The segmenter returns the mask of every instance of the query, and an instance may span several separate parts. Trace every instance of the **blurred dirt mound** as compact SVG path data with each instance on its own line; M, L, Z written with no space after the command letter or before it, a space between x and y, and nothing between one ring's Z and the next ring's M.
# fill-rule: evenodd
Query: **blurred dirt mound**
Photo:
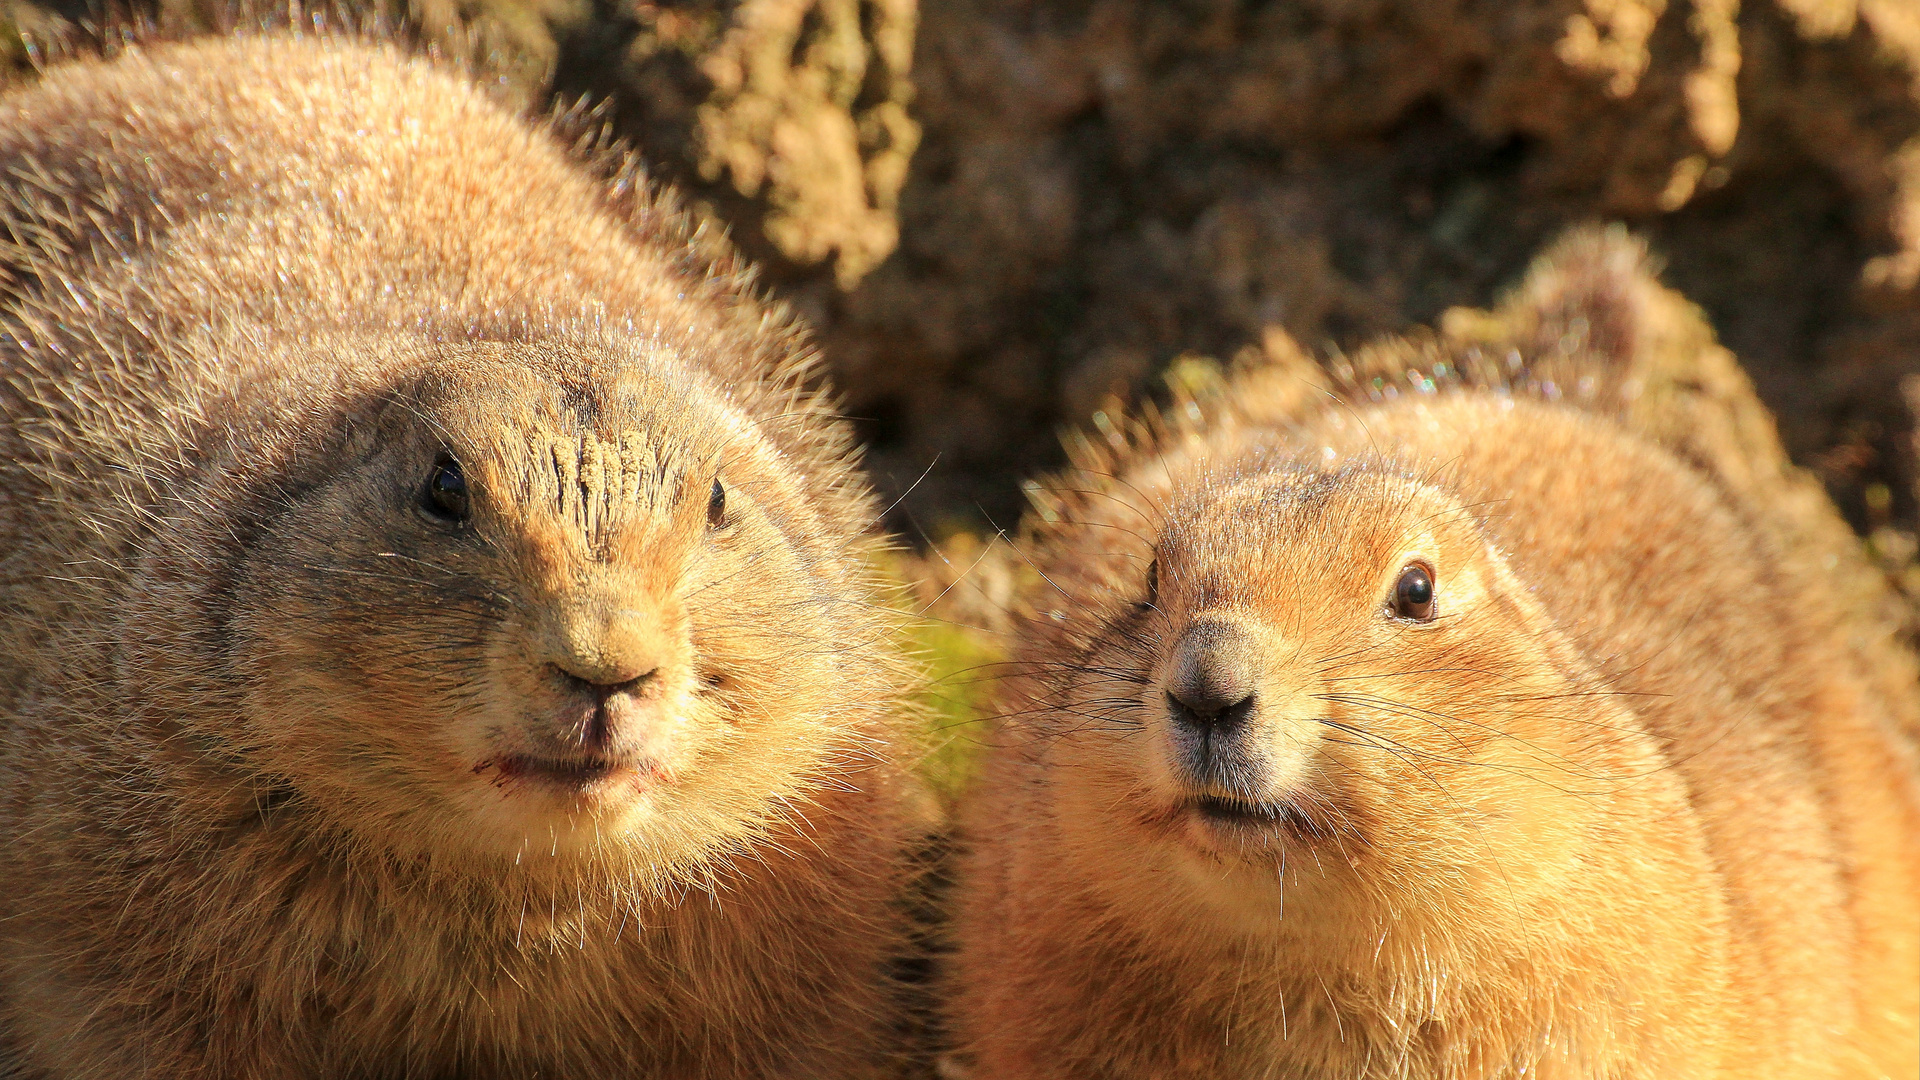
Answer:
M1909 415L1897 389L1920 347L1913 264L1920 255L1920 6L1904 0L1858 5L1601 0L1484 5L1446 0L1314 0L1261 4L1113 0L1101 3L928 0L914 74L925 137L903 200L901 253L829 306L829 339L887 462L902 479L935 451L952 481L993 478L968 494L997 494L1024 464L1049 451L1048 423L1081 419L1111 386L1136 387L1184 351L1230 358L1277 325L1318 353L1431 320L1452 305L1484 305L1549 238L1577 220L1624 220L1652 238L1672 284L1707 308L1724 340L1750 367L1796 458L1819 467L1856 521L1913 518ZM961 501L929 484L927 505Z
M590 94L611 99L616 123L661 174L719 213L777 288L816 320L885 484L906 495L895 524L936 535L986 518L1011 526L1021 477L1058 460L1056 426L1084 421L1110 390L1138 393L1183 354L1231 358L1280 330L1324 357L1463 305L1484 307L1546 241L1577 221L1621 220L1649 239L1671 285L1702 306L1776 414L1792 457L1818 471L1857 528L1876 529L1895 562L1917 516L1912 418L1920 391L1920 4L1911 0L1268 0L416 0L390 13L432 38L482 53L527 97ZM102 12L78 0L0 0L0 64L24 73L33 45ZM159 0L162 21L207 23L213 0Z

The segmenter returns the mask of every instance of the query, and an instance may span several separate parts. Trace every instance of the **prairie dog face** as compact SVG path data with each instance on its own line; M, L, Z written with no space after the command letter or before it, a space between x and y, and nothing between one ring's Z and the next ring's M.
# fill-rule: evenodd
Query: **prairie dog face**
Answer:
M422 834L433 850L555 857L617 845L652 867L696 859L744 838L773 814L776 803L826 767L835 697L852 693L837 676L825 618L846 588L804 489L748 420L713 391L666 366L512 355L496 349L436 360L347 420L345 439L316 450L244 557L229 623L245 694L243 734L262 767L353 825Z
M1158 851L1202 882L1233 882L1221 895L1269 920L1277 907L1276 868L1286 862L1289 890L1353 899L1421 880L1506 874L1501 850L1519 830L1538 851L1554 844L1550 810L1535 820L1539 795L1580 783L1566 718L1562 639L1489 543L1468 507L1433 485L1351 464L1337 472L1247 470L1197 482L1167 504L1151 553L1114 557L1116 590L1132 592L1086 614L1101 624L1052 691L1051 758L1065 825L1084 852ZM1497 890L1517 895L1504 877Z

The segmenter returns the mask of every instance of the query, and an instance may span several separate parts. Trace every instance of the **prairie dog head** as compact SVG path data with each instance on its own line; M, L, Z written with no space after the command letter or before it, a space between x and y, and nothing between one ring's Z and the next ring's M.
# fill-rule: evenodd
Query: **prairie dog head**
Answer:
M847 764L848 720L878 693L857 651L868 621L851 539L819 506L819 493L737 404L677 364L579 349L476 346L438 350L339 405L325 399L269 460L226 470L249 479L224 527L237 533L205 591L214 686L228 703L193 734L353 830L444 856L560 857L619 849L649 868L694 863L752 835L821 776Z
M1527 902L1533 865L1578 841L1556 805L1559 795L1617 781L1619 770L1595 761L1610 706L1579 694L1586 678L1563 633L1490 544L1471 509L1441 487L1380 461L1301 469L1253 459L1199 475L1128 529L1091 529L1107 547L1078 581L1096 598L1057 616L1076 625L1038 667L1049 721L1041 734L1071 844L1117 892L1173 880L1229 919L1305 929L1324 919L1364 928L1396 894L1435 892L1446 907ZM1119 549L1150 539L1150 550Z

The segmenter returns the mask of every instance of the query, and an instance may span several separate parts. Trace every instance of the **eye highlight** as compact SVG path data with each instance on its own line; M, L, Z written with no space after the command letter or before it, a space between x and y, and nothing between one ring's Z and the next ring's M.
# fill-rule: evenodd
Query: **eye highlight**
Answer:
M707 511L707 524L710 529L721 529L727 524L726 513L726 492L721 482L716 478L712 483Z
M1414 564L1404 567L1396 581L1390 607L1393 616L1404 620L1423 623L1431 621L1434 616L1434 599L1435 587L1431 569L1422 564Z
M460 464L450 454L442 453L437 458L421 496L420 509L425 516L444 524L459 524L469 520L471 513L470 493Z

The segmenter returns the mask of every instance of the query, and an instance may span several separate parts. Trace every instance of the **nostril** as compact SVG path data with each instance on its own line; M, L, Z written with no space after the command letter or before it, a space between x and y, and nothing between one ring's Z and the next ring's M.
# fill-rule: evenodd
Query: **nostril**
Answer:
M632 710L641 704L640 699L657 698L660 673L657 667L638 675L613 681L585 677L559 665L550 665L565 691L572 696L573 704L561 708L557 718L570 727L571 737L582 748L603 751L613 745L622 729L630 727L635 718Z
M640 693L659 677L658 667L637 675L616 681L601 681L606 677L594 678L585 677L554 664L554 669L563 683L573 692L591 696L603 703L619 693Z
M1202 730L1231 728L1240 724L1251 714L1255 705L1256 692L1229 691L1225 692L1209 691L1194 692L1190 690L1184 693L1166 692L1166 697L1169 713L1177 720L1189 726Z
M659 681L659 672L657 668L617 684L613 684L602 688L605 698L620 693L625 693L637 696L646 696Z

